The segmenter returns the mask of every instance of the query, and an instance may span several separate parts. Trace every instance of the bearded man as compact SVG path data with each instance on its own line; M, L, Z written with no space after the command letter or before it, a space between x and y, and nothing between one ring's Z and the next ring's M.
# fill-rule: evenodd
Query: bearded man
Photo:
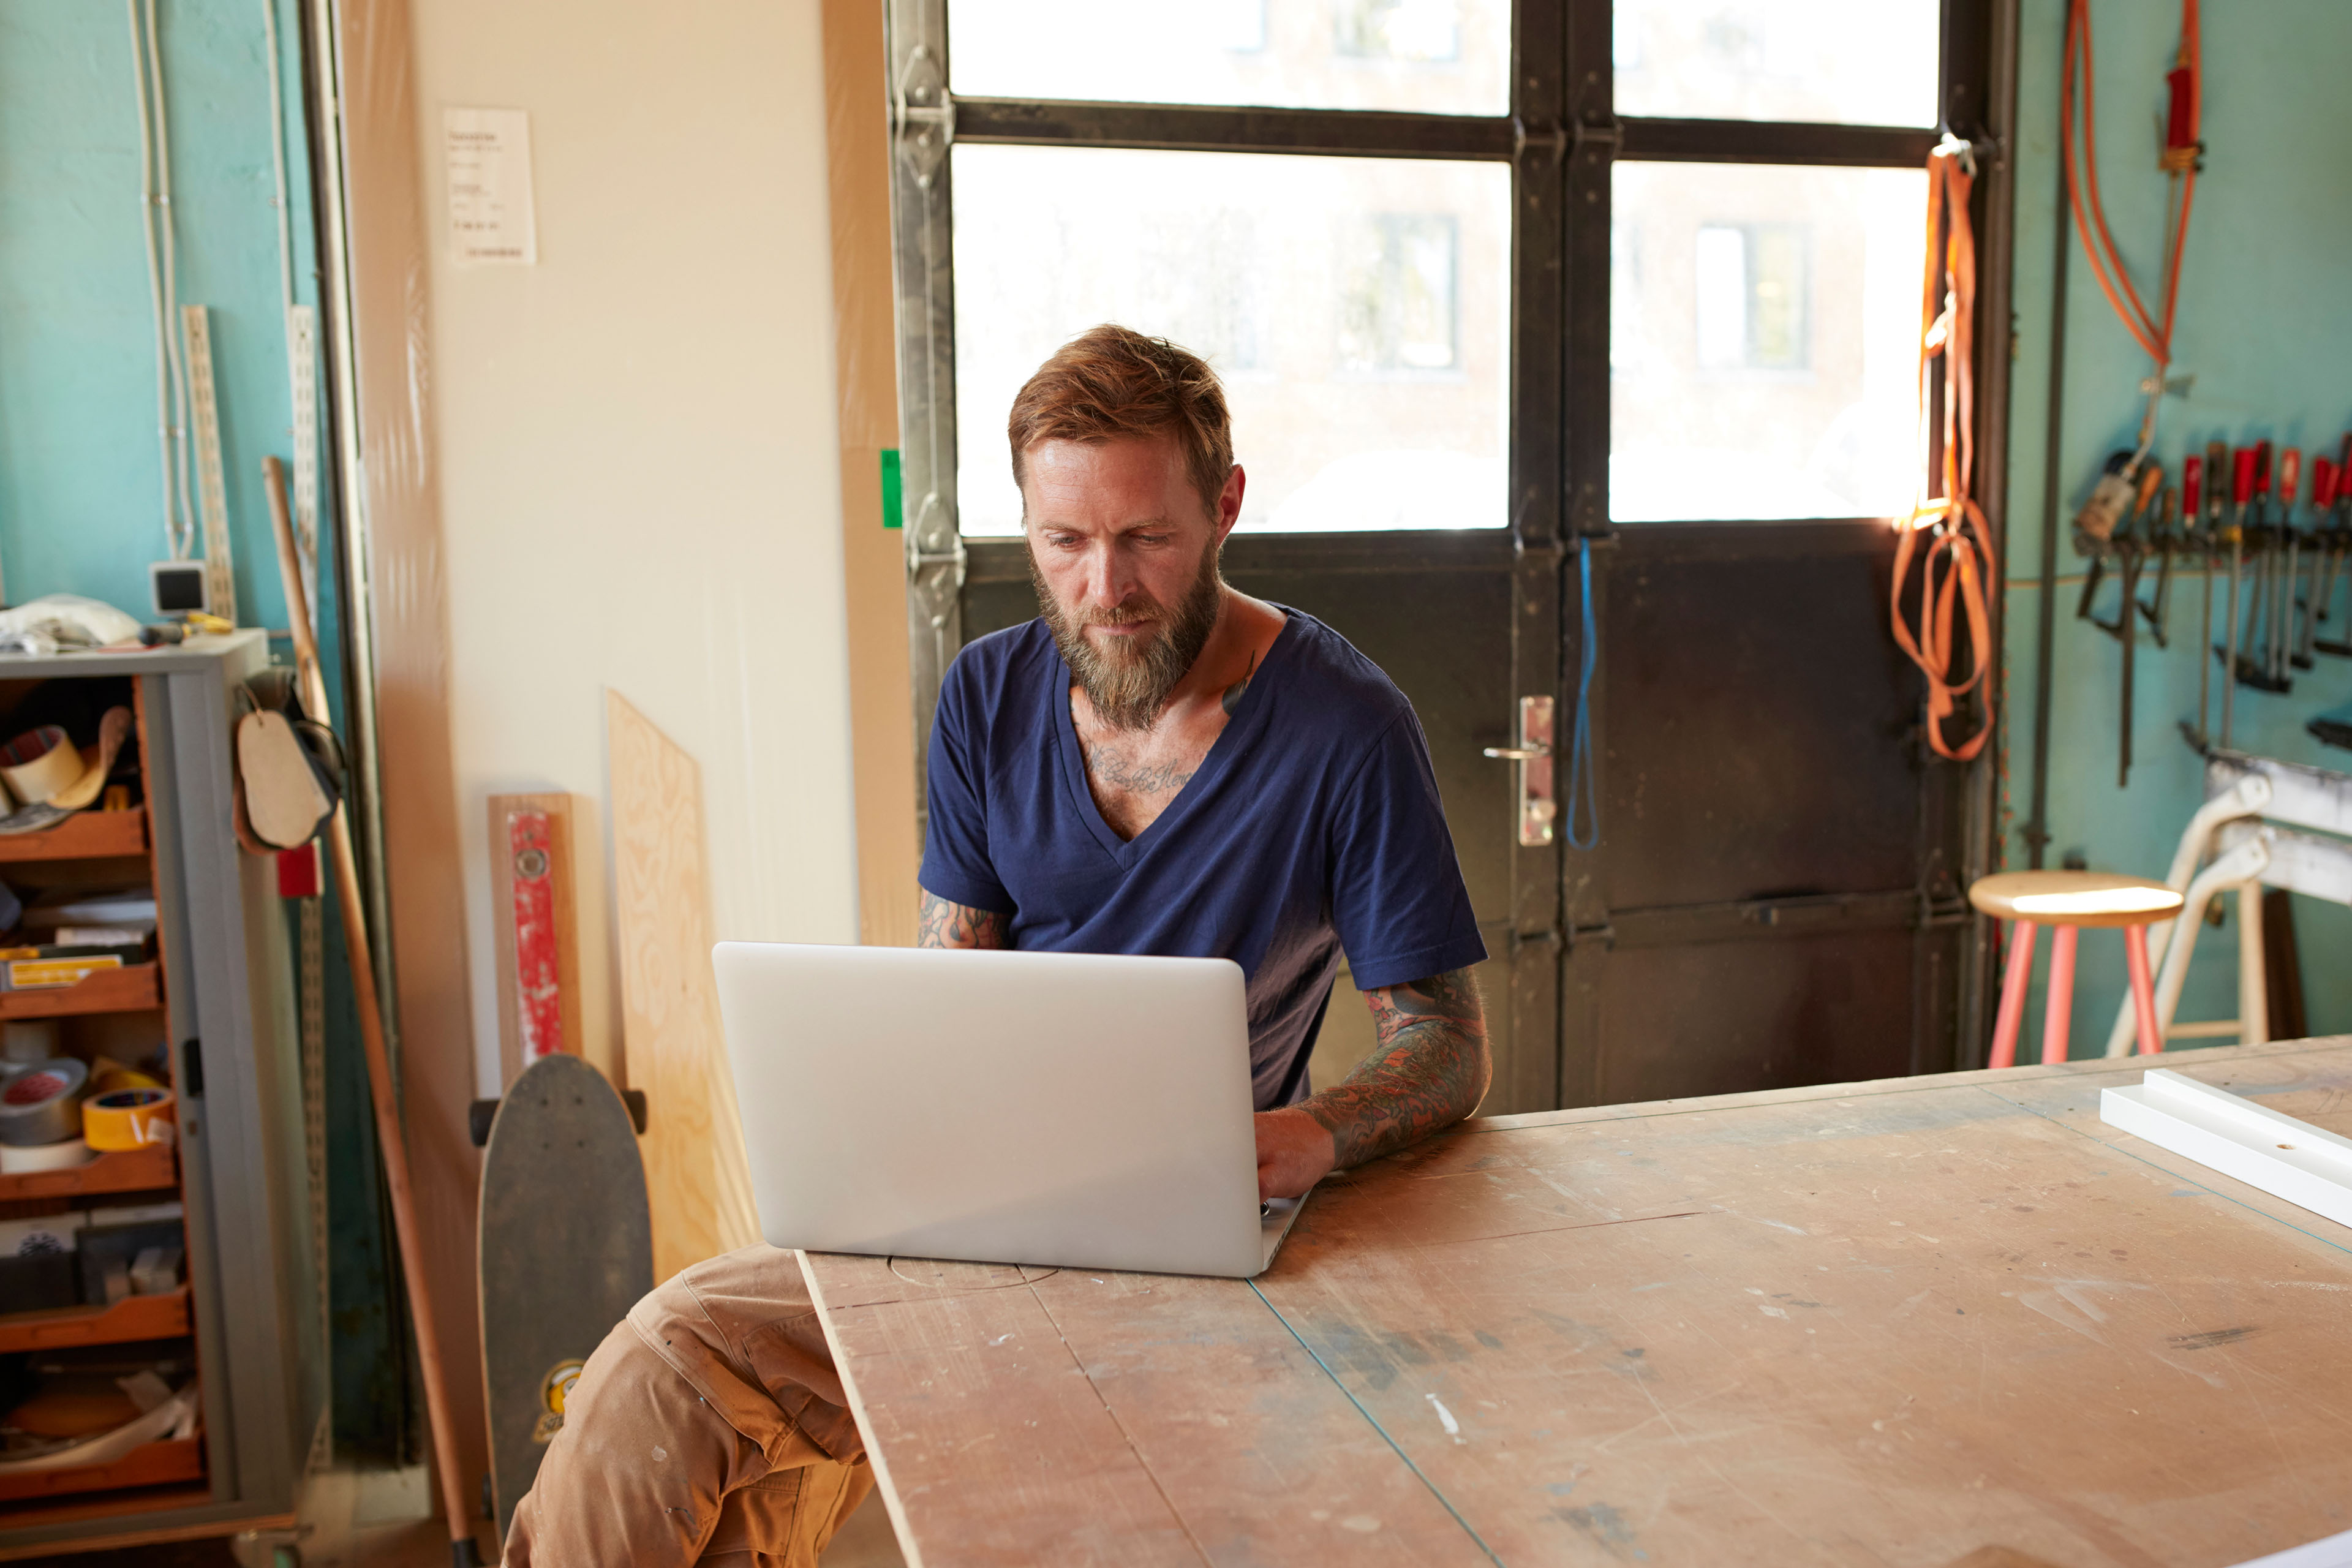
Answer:
M1015 399L1008 429L1041 619L975 640L947 672L930 741L921 945L1231 958L1245 972L1261 1196L1299 1196L1329 1171L1379 1158L1469 1115L1485 1094L1491 1061L1473 965L1485 958L1418 723L1401 691L1338 635L1304 613L1253 599L1222 582L1217 559L1245 493L1222 388L1205 363L1168 342L1108 325L1076 338L1042 366ZM872 1486L861 1443L793 1255L763 1245L693 1266L642 1300L583 1368L533 1490L518 1505L506 1563L814 1564L818 1552ZM1343 952L1376 1024L1377 1047L1344 1081L1312 1093L1307 1066Z

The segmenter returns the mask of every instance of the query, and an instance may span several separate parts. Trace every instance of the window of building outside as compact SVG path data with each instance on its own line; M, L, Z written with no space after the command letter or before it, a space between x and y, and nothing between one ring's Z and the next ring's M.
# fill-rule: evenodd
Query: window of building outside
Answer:
M1181 5L1128 0L950 0L948 22L952 90L961 95L1030 99L1421 111L1498 116L1509 113L1510 16L1509 0L1187 0Z
M1916 372L1926 182L1916 171L1731 164L1618 163L1613 171L1611 389L1612 519L1622 521L1883 516L1907 509L1918 480Z
M1119 321L1202 353L1226 380L1247 488L1241 526L1260 532L1505 527L1509 433L1511 173L1498 163L961 143L951 150L959 521L967 536L1017 534L1021 519L1002 423L1016 387L1054 346L1098 321ZM1917 481L1916 385L1925 174L1909 169L1620 162L1613 172L1610 313L1611 514L1615 521L1884 516L1908 508ZM951 89L960 96L1508 114L1508 0L1198 0L1182 7L1071 0L950 0ZM1925 127L1937 121L1938 4L1927 0L1621 0L1614 11L1615 110L1621 115Z
M960 527L968 537L1018 533L1021 501L1011 478L1003 417L1021 383L1053 347L1097 322L1116 321L1173 341L1205 356L1225 379L1246 486L1241 528L1259 532L1506 527L1511 170L1500 163L961 144L952 153ZM1217 0L1181 6L1102 4L1102 0L952 0L949 12L952 89L966 95L1507 114L1510 20L1506 0Z
M1704 225L1697 229L1695 263L1696 359L1701 369L1721 371L1805 371L1810 345L1805 321L1810 304L1808 256L1809 230L1802 225L1779 224Z
M1611 323L1611 515L1615 522L1879 516L1908 510L1918 484L1916 374L1926 179L1919 170L1620 162L1613 167ZM1621 115L1927 127L1937 121L1938 5L1926 0L1619 0L1614 11L1614 96Z

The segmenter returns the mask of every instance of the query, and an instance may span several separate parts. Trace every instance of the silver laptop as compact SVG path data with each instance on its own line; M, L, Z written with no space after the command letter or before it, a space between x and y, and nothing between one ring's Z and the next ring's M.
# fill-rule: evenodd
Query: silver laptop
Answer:
M1259 1204L1243 971L1228 960L723 942L713 949L719 997L762 1234L774 1246L836 1252L1247 1278L1264 1271L1299 1211L1297 1199Z

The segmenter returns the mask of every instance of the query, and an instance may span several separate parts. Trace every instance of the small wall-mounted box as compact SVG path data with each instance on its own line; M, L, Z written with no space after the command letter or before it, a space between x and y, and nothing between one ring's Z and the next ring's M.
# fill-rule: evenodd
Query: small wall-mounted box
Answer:
M163 562L151 563L151 584L153 611L158 617L163 619L207 611L205 563L201 560Z

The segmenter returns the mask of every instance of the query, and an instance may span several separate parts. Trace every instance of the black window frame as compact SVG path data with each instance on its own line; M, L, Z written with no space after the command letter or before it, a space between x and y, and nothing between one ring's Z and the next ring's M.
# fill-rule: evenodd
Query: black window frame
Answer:
M1392 536L1392 548L1481 554L1507 548L1515 578L1514 687L1521 696L1560 693L1563 587L1575 553L1615 542L1609 513L1612 169L1618 161L1920 169L1947 134L1970 143L1979 173L1971 214L1978 243L1975 495L1988 515L1997 556L2005 559L2012 202L2010 142L2014 118L2018 0L1944 0L1940 20L1939 120L1934 128L1615 115L1611 0L1516 0L1511 21L1511 109L1505 115L950 97L946 0L886 0L893 137L893 205L899 311L901 429L918 769L941 677L961 642L958 601L971 559L956 527L950 149L952 142L1484 161L1508 163L1513 184L1508 540L1437 542L1431 534ZM1971 874L1989 866L1995 837L1995 748L1966 769L1967 863ZM1558 927L1557 870L1526 878L1522 928ZM1373 541L1317 540L1314 550L1335 557L1381 551ZM1687 547L1736 549L1737 529L1693 532ZM1982 953L1975 952L1963 996L1981 992ZM1296 555L1301 543L1267 538L1251 547ZM1994 595L1993 647L2001 640L1999 595Z

